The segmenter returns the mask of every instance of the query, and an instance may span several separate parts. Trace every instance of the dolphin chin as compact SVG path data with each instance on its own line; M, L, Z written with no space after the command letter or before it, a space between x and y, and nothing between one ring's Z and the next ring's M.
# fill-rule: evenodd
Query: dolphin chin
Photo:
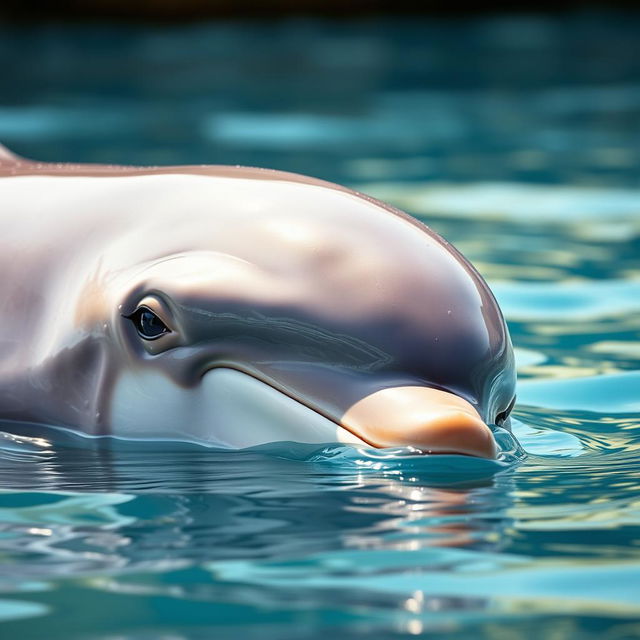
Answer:
M124 372L116 384L111 405L112 435L129 439L170 440L194 442L215 447L237 449L281 441L324 444L334 442L371 446L341 426L300 402L252 376L231 368L219 367L208 371L194 387L181 387L159 372Z

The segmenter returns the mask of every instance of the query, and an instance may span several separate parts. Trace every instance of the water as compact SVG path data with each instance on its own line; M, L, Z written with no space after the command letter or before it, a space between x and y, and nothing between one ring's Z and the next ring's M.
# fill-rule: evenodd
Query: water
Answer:
M301 19L267 23L226 23L171 27L91 25L0 26L0 54L9 64L0 91L0 139L20 152L40 159L136 163L201 163L254 164L307 173L348 184L388 200L425 220L466 254L490 282L507 316L516 349L519 383L514 429L522 450L503 434L500 461L407 456L403 451L372 452L336 447L295 446L231 452L93 442L40 430L16 436L6 424L0 446L0 636L4 638L144 639L365 637L623 639L640 637L640 188L637 169L640 158L640 20L637 15L577 13L553 17L534 16L335 23Z

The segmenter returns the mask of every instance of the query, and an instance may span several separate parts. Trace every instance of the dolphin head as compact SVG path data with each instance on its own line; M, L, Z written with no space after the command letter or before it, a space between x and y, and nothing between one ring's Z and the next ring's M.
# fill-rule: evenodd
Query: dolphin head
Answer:
M12 416L128 438L171 438L242 448L271 441L350 442L379 447L406 445L425 451L493 457L496 448L488 424L505 422L515 394L514 354L505 321L486 283L460 253L426 226L392 207L344 188L296 175L250 169L211 167L148 169L23 164L12 166L12 182L6 182L7 197L23 206L33 192L52 209L42 223L42 248L25 232L42 273L29 305L40 305L29 330L30 342L16 356L16 367L29 356L28 372L9 391ZM18 332L22 321L11 317Z
M165 180L137 196L156 215L112 243L104 253L102 288L107 290L108 338L118 356L106 413L108 432L126 437L162 437L188 439L238 448L277 440L357 442L377 447L408 445L424 451L493 456L496 448L488 424L504 422L513 399L515 380L513 354L508 332L496 301L481 276L452 246L420 222L379 202L344 189L276 174L274 179L252 179L241 176Z

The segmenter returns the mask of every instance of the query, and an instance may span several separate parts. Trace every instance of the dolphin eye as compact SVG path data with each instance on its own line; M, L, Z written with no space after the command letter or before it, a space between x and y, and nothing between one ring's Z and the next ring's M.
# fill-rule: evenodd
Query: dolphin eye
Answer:
M495 423L497 426L501 426L505 423L509 416L515 404L516 398L515 395L506 409L498 414L495 419Z
M157 315L147 307L141 306L132 315L127 316L133 323L139 335L146 340L153 340L167 333L171 333L169 329Z

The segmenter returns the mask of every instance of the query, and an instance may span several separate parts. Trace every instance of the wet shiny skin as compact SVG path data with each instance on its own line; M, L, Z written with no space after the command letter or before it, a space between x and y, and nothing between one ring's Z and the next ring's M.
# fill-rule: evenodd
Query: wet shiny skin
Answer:
M86 165L38 164L6 154L0 169L0 200L3 204L0 266L9 276L0 282L3 301L0 312L11 339L2 362L0 418L61 426L89 434L156 439L190 432L178 424L193 400L201 395L205 372L220 368L240 371L326 418L328 435L342 427L356 439L377 447L409 445L421 450L493 457L495 450L488 424L507 409L514 395L515 376L511 343L502 315L486 283L467 261L432 230L399 211L342 187L297 175L233 167L134 168ZM275 423L267 431L237 423L219 424L211 406L193 423L194 441L245 447L263 443L266 431L273 441L322 442L345 439L321 436L301 426L295 433L277 425L288 420L285 407L273 394L258 394ZM225 395L211 390L227 418L241 413L225 406ZM231 439L218 433L227 429L237 432Z

